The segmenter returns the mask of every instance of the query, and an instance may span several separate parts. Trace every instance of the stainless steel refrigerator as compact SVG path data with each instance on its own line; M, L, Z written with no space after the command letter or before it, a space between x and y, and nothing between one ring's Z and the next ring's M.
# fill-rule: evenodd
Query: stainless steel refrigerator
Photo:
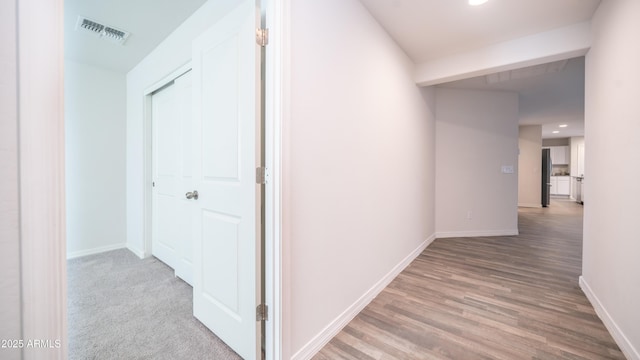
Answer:
M541 203L543 207L547 207L550 203L551 179L550 179L552 171L552 164L551 160L550 149L542 149L542 184L542 196Z

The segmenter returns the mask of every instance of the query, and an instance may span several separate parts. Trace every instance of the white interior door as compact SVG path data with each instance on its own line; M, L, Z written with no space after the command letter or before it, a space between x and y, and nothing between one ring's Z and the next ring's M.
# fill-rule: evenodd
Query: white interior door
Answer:
M248 360L258 358L260 343L260 323L256 321L256 310L260 297L260 187L255 180L255 170L260 161L260 125L259 118L260 50L255 40L255 32L259 25L259 11L253 1L246 1L193 42L194 103L194 130L198 135L194 137L194 156L201 159L194 164L194 188L199 192L198 213L194 220L194 315L241 356Z
M176 275L191 284L193 276L193 265L192 219L196 210L195 205L186 199L184 194L192 189L192 96L191 73L189 72L178 78L172 83L152 95L152 119L153 177L154 185L152 195L152 254L175 270Z

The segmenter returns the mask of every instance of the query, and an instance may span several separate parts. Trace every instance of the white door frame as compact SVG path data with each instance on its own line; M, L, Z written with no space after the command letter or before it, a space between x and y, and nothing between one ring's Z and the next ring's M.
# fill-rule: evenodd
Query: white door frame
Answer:
M9 40L1 54L3 85L0 89L4 115L0 123L5 142L1 159L3 167L3 190L0 194L0 224L3 237L2 248L10 256L2 264L2 293L9 295L0 299L0 314L8 320L2 333L24 341L25 347L14 351L5 349L8 358L42 358L44 353L36 347L27 348L26 343L30 338L51 341L52 347L45 350L47 359L67 359L67 305L65 211L64 77L63 22L63 0L15 0L5 2L0 7L0 23Z
M56 194L54 201L45 210L40 198L38 207L22 207L23 216L34 219L30 226L41 226L44 236L20 236L19 241L23 248L53 248L52 256L43 257L44 252L22 251L22 288L31 288L30 284L38 284L44 279L50 279L51 287L33 286L39 292L37 298L50 299L46 302L28 302L18 310L23 318L20 325L26 335L32 334L24 328L50 331L30 337L61 340L61 348L49 352L52 358L65 359L67 354L66 265L65 213L60 211L65 192L60 182L51 179L64 179L64 142L62 133L55 137L48 135L51 140L41 145L54 153L57 160L53 166L35 166L38 162L31 163L29 170L34 179L46 179L38 182L39 194ZM282 245L282 194L281 190L282 154L282 118L288 115L287 106L288 102L284 84L288 81L287 69L289 46L283 34L288 26L289 0L264 0L263 6L270 31L270 43L267 48L266 78L268 85L266 89L265 157L271 180L265 187L266 229L266 300L269 307L269 320L266 327L266 359L281 359L283 354L282 312L283 294L282 264L287 258ZM56 118L55 124L61 129L63 123L62 100L64 91L62 86L63 72L62 59L64 34L62 28L64 9L62 0L15 0L19 7L48 9L36 15L24 12L3 14L2 19L19 19L19 49L31 49L35 53L48 53L44 56L19 57L20 69L43 69L48 72L45 77L37 71L23 72L17 82L25 89L24 83L38 84L41 89L58 89L59 100L54 104L49 101L52 94L35 91L31 93L14 89L20 104L50 104L44 110L53 110L44 119ZM150 134L144 132L145 182L150 175ZM146 185L144 197L145 215L150 213L150 187ZM145 216L144 240L146 253L150 234L149 218ZM19 153L21 163L28 163L32 157L24 153ZM27 133L23 127L21 133L24 140L32 134L39 139L36 131ZM17 123L23 125L26 114L19 114ZM145 129L150 129L150 122L145 115ZM59 62L52 62L51 53ZM41 86L44 81L53 87ZM48 316L33 316L33 314L48 314Z
M289 0L263 0L262 4L270 37L265 56L265 123L264 128L265 136L264 145L265 164L269 174L268 181L264 188L265 196L265 262L264 266L265 276L265 301L269 309L269 318L265 327L265 354L267 360L283 358L282 310L283 298L282 263L283 259L281 215L282 201L281 197L282 121L283 116L287 115L285 102L288 98L283 91L283 85L288 77L288 68L283 68L285 59L288 61L289 45L284 36L284 30L288 23L288 18L282 18L289 14ZM190 61L155 83L144 91L143 145L144 173L143 177L144 201L143 213L144 229L144 257L151 257L152 201L152 191L151 184L153 180L152 165L151 94L166 85L191 69L192 65Z
M282 191L283 165L283 143L286 143L286 136L283 132L283 121L289 118L290 97L287 85L290 78L290 42L288 37L290 16L290 0L262 0L262 9L269 34L269 42L266 48L265 60L265 123L264 127L265 137L264 144L265 164L270 176L264 189L265 193L265 301L269 308L269 319L265 327L265 345L266 359L283 359L284 354L289 352L284 346L285 339L290 339L287 328L283 328L283 309L288 306L289 293L288 282L283 271L288 265L288 246L282 243L283 232L282 215L283 196Z

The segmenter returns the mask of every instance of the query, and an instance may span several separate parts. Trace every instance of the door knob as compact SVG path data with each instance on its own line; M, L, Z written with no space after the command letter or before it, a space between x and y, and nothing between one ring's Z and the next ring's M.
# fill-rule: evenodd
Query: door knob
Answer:
M192 191L194 192L187 192L185 195L187 199L193 199L197 200L198 198L198 194L197 190Z

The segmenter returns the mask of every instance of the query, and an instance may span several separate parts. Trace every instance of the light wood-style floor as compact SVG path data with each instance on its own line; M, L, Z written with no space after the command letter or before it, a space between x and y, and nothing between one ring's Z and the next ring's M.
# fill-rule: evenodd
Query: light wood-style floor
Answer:
M582 233L582 207L574 202L554 200L549 208L519 210L519 236L508 237L457 238L436 240L371 303L316 355L313 359L508 359L625 359L577 284L581 273Z

